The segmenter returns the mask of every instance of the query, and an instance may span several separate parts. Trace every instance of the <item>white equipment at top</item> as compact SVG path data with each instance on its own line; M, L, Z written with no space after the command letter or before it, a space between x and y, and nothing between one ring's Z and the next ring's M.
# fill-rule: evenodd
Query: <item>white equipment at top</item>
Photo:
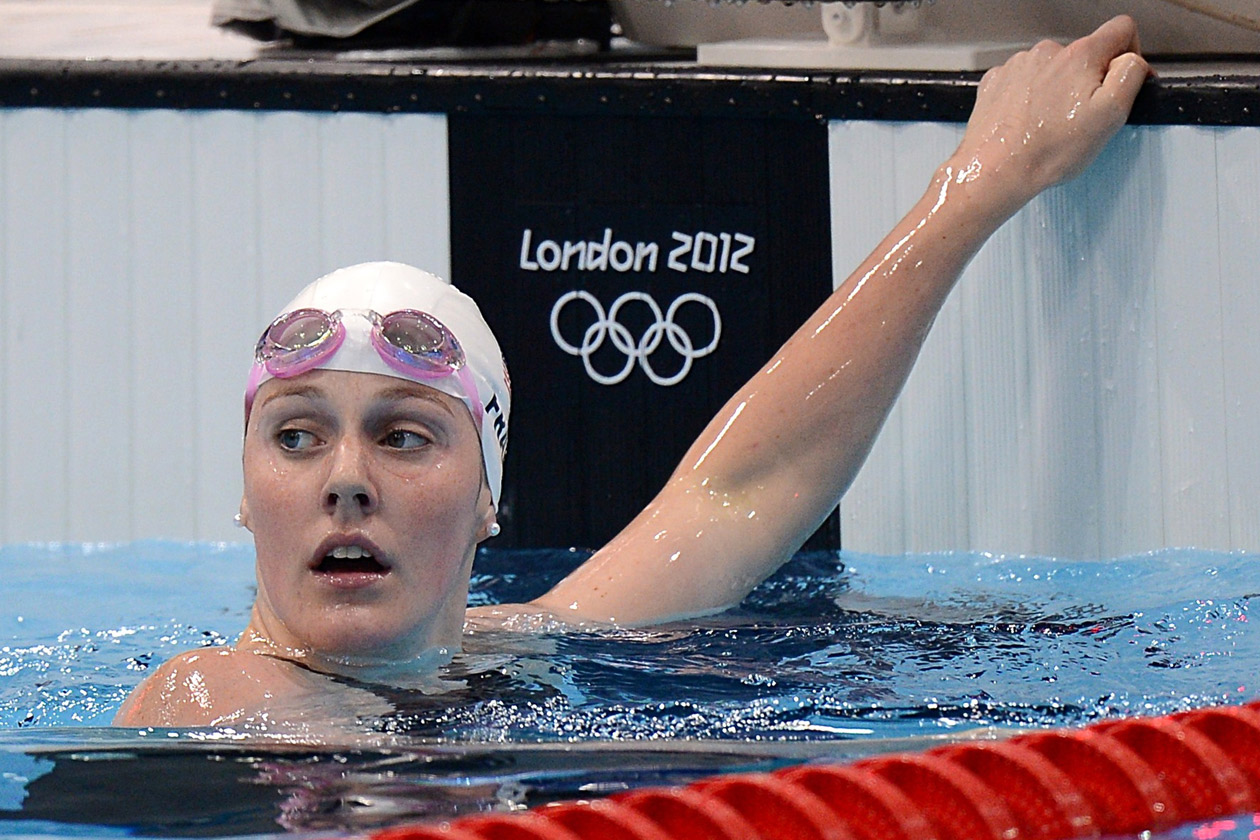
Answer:
M1243 58L1260 61L1260 4L1255 0L954 0L895 2L786 3L697 0L613 0L614 14L631 40L663 46L695 46L699 64L748 67L888 70L984 70L1043 38L1067 40L1087 33L1114 14L1127 13L1137 18L1145 52L1158 56Z

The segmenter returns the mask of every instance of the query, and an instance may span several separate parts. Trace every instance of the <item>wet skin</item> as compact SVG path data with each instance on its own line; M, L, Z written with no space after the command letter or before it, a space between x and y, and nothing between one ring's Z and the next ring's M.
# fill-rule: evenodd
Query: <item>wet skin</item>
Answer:
M937 171L924 196L854 272L750 381L733 396L696 440L661 493L619 536L536 603L559 614L580 619L640 623L722 609L735 603L788 558L832 510L859 470L909 373L933 321L968 261L999 226L1041 191L1081 173L1122 125L1150 69L1139 54L1135 23L1120 16L1067 47L1046 40L983 76L975 109L959 148Z
M257 551L258 595L249 627L255 636L287 651L300 651L322 670L342 664L362 667L377 661L406 661L439 647L458 649L473 553L494 518L489 493L483 480L479 436L464 404L426 386L391 377L335 371L316 371L292 380L270 380L259 393L247 430L243 459L245 482L241 513L243 524L253 532Z
M796 551L852 482L906 378L933 320L969 259L998 227L1043 189L1080 174L1122 124L1150 69L1139 55L1134 22L1120 16L1067 47L1045 41L983 77L975 110L958 150L939 168L925 195L864 262L713 419L656 498L621 533L582 566L533 603L468 610L472 622L529 629L521 617L556 617L569 622L646 623L722 610L738 601ZM256 535L260 592L250 626L235 648L185 654L164 665L128 699L115 723L186 725L247 718L283 694L319 691L318 674L295 671L295 660L327 673L378 675L393 682L458 649L472 553L494 516L481 475L476 431L461 403L443 413L431 398L399 392L401 379L316 371L283 384L264 384L246 436L244 520ZM360 579L317 569L339 538L353 544L360 536L387 559L388 572ZM413 448L412 432L430 442Z
M483 475L478 431L463 403L428 387L388 376L316 370L291 380L269 380L260 390L249 420L243 452L244 486L240 517L256 541L258 590L249 625L233 648L189 652L166 664L119 713L120 723L208 724L240 721L277 700L320 691L327 682L314 671L370 680L401 671L424 672L459 650L473 554L495 516Z

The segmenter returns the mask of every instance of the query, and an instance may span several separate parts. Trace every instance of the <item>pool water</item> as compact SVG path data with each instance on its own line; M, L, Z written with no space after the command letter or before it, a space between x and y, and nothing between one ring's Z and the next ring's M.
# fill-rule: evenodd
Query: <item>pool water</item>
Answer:
M389 710L364 713L314 747L300 732L103 730L127 693L153 666L184 648L230 641L245 624L252 595L252 549L238 545L143 542L123 545L11 546L0 553L0 834L105 836L119 832L169 836L229 836L283 831L336 833L385 825L404 816L456 814L693 778L725 770L764 769L817 756L843 757L906 745L905 739L957 737L981 727L1058 726L1254 699L1260 640L1248 621L1255 556L1169 550L1109 561L1073 561L967 554L882 557L831 553L800 555L735 609L717 616L649 628L527 634L477 632L444 677L457 687L446 696L379 690ZM484 552L477 559L470 600L477 604L532 598L582 560L580 552Z

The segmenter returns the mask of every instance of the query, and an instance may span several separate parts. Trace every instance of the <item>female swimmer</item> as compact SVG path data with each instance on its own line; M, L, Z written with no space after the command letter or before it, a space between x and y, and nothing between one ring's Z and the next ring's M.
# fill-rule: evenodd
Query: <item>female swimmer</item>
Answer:
M509 386L497 343L470 299L422 271L387 262L351 267L314 282L287 307L260 339L247 393L242 522L253 532L257 554L257 595L248 627L234 646L187 651L164 664L131 695L115 719L118 725L216 725L262 720L286 698L316 696L352 682L400 684L430 673L460 650L465 625L521 627L532 615L567 622L647 623L717 611L734 604L785 561L833 508L861 465L938 311L968 260L997 228L1041 190L1079 174L1123 123L1149 69L1139 54L1135 24L1122 16L1066 47L1045 41L985 75L961 146L939 169L924 197L854 273L710 422L656 498L614 539L548 592L530 603L465 610L474 548L494 532L510 403Z

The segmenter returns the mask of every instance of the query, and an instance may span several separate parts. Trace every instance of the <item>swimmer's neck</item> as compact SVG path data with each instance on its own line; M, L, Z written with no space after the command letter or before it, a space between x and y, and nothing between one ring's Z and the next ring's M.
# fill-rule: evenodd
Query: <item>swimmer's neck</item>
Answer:
M345 678L359 682L402 685L418 680L425 681L451 662L460 651L459 645L435 645L416 652L398 656L329 653L279 642L255 613L234 646L235 650L274 658L320 674Z

